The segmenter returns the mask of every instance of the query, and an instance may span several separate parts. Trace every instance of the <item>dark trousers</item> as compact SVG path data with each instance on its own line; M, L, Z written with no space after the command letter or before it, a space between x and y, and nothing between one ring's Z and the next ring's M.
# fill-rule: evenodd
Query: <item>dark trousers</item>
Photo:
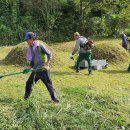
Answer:
M128 45L126 44L127 45L122 45L123 48L127 50L128 49Z
M80 63L82 60L86 60L88 63L88 71L92 71L92 66L91 62L92 58L92 54L91 50L86 53L80 53L78 58L77 61L76 70L79 71L80 69Z
M40 79L41 79L43 83L44 83L48 90L51 96L51 99L54 101L58 99L57 95L53 86L52 82L50 78L50 71L41 71L43 72L38 72L36 73L32 72L28 79L26 83L25 92L25 97L23 98L27 99L30 95L32 91L34 85L34 81L35 83Z

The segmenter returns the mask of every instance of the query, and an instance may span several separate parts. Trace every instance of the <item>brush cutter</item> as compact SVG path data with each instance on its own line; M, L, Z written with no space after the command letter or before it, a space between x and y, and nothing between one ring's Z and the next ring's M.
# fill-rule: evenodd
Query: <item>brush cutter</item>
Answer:
M30 72L40 72L44 70L44 68L40 68L38 69L28 70L27 72L23 72L22 70L22 72L18 72L6 74L4 75L0 75L0 79L4 77L9 76L21 74L24 74Z

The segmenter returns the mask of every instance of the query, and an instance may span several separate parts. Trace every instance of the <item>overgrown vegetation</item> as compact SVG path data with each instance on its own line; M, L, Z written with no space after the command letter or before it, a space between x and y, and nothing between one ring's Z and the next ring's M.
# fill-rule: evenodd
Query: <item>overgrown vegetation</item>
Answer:
M39 0L41 1L33 0L27 0L29 1L23 0L0 0L0 6L1 4L0 13L1 17L0 18L0 45L13 45L19 42L23 41L24 36L27 31L33 31L37 33L40 38L44 41L55 42L68 41L72 39L72 34L76 31L83 33L81 34L88 37L90 36L113 37L118 37L121 31L126 31L127 35L130 35L129 25L130 17L130 7L129 0L110 0L112 1L104 0L86 0L88 1L82 0Z
M0 81L1 82L0 89L0 129L3 130L66 130L126 130L130 130L130 97L129 93L130 89L130 85L129 78L130 80L130 75L127 71L128 63L124 62L112 65L113 64L109 64L109 66L106 70L98 71L94 71L94 75L88 76L86 70L82 70L82 74L76 75L74 70L72 68L74 62L68 59L69 53L72 49L74 45L72 42L68 43L51 45L54 50L63 64L61 66L57 65L51 67L51 76L60 100L60 104L56 105L51 102L49 94L44 85L40 82L37 83L34 88L31 97L28 101L23 100L24 90L25 83L29 75L27 74L8 77L2 78ZM0 73L5 74L10 72L14 72L21 71L24 67L8 66L0 65ZM12 48L13 47L0 47L0 59L3 59ZM112 42L106 40L99 42L97 44L110 43ZM113 42L118 44L119 40L111 40Z
M31 97L26 102L23 98L25 84L29 74L25 74L7 77L0 79L0 130L130 130L130 81L129 83L130 75L127 71L129 55L119 44L119 40L115 40L111 39L111 43L109 40L95 41L96 45L93 49L94 54L93 57L97 59L106 58L109 62L109 68L101 71L94 71L94 75L88 76L86 70L82 70L82 74L76 75L73 69L75 62L69 59L69 54L74 46L73 42L61 44L50 44L50 48L54 55L54 59L51 68L51 77L60 100L60 104L56 105L51 102L50 96L47 90L41 82L38 82L33 89ZM32 31L38 34L39 38L47 42L60 42L72 40L72 35L75 31L79 31L83 35L87 37L119 37L120 32L124 31L128 35L130 35L130 0L0 0L0 47L0 59L0 74L4 74L22 71L24 67L15 65L18 64L26 64L26 55L27 47L24 42L22 45L12 46L22 41L26 32L28 31ZM114 61L120 61L117 65Z

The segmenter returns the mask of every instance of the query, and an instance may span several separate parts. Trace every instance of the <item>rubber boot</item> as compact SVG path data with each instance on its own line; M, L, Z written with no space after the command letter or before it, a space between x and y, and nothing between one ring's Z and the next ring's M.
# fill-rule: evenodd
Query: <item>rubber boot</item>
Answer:
M128 71L130 71L130 65L129 63Z
M89 71L88 75L92 75L93 74L91 69L90 71L89 69Z

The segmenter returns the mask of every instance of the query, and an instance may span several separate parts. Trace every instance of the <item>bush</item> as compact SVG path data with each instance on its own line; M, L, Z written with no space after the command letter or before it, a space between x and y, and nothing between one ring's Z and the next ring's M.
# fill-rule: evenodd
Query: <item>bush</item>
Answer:
M125 29L125 34L130 37L130 29Z

